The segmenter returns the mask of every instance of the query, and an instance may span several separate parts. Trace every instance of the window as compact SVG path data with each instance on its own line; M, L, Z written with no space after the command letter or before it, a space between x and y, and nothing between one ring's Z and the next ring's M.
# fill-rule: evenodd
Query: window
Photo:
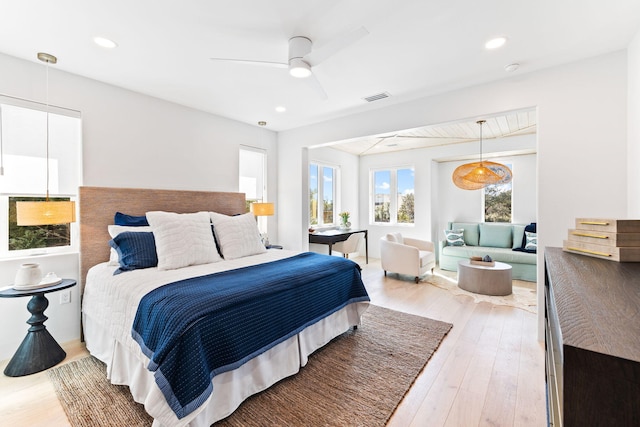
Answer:
M251 203L256 202L261 202L266 201L266 154L265 150L246 146L242 146L239 151L239 192L245 192L247 212L249 212Z
M485 222L511 222L512 216L512 182L500 185L491 185L484 188L484 218ZM507 164L506 166L511 169L513 165Z
M371 176L373 195L370 216L373 223L402 224L414 224L414 170L411 166L405 168L400 168L377 170L373 170Z
M77 250L77 224L67 224L48 226L17 226L16 221L16 201L36 201L45 199L45 193L48 185L52 200L76 200L81 174L81 121L79 112L52 106L49 107L48 129L49 147L49 173L47 177L47 118L46 107L38 103L12 98L0 96L0 159L5 172L0 178L0 226L3 230L0 234L0 257L4 258L46 253L68 252Z
M336 217L337 215L335 203L337 183L337 168L331 166L316 164L309 164L309 225L332 225L337 223Z

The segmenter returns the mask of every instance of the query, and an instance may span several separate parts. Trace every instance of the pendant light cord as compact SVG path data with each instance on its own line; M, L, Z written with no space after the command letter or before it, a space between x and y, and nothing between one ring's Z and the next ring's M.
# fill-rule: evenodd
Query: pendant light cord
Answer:
M482 160L483 162L482 155L483 151L482 140L482 126L484 122L483 120L478 121L478 122L480 126L480 163L482 166Z
M49 61L46 61L46 201L49 202Z

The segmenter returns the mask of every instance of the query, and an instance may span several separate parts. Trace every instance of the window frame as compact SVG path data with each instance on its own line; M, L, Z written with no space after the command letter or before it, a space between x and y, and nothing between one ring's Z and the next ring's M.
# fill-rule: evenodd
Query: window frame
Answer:
M257 153L261 154L262 158L262 169L263 173L262 180L262 198L250 199L246 198L246 194L245 193L246 203L246 208L248 213L250 210L250 204L255 201L256 202L264 202L268 201L268 181L267 183L268 174L267 167L268 163L267 154L267 150L260 148L244 145L239 145L238 169L238 178L239 180L238 185L240 188L240 179L241 175L240 164L240 152L245 151Z
M9 250L9 198L14 197L34 197L41 198L46 196L46 187L42 188L42 193L31 193L23 191L14 191L5 187L0 195L0 253L0 260L8 260L43 255L54 255L79 253L79 227L78 222L69 224L70 240L70 245L27 249ZM4 95L0 95L0 110L5 105L43 112L78 119L77 140L73 143L78 145L73 147L68 157L63 157L68 160L72 158L77 170L71 172L75 175L75 184L70 185L75 189L75 193L61 192L50 194L50 199L65 198L75 202L77 210L78 188L82 182L82 117L79 111L51 105L48 106L42 103ZM3 146L3 155L6 155L5 126L0 122L0 128ZM42 155L47 151L43 140ZM6 174L6 156L3 160ZM0 111L0 120L4 117ZM37 147L38 153L40 153L40 147ZM23 155L20 151L17 156Z
M513 223L513 202L514 198L513 189L513 178L509 183L505 184L496 184L484 187L482 190L482 196L481 198L482 202L481 206L482 212L482 217L484 222L511 224ZM506 186L510 186L511 193L510 202L510 217L508 222L501 221L499 222L491 221L487 221L487 215L486 194L487 188L494 187L499 187ZM506 162L501 162L511 169L513 173L513 164Z
M369 224L379 226L390 226L415 227L415 165L402 165L400 166L371 168L369 172L369 206L368 210L369 214ZM398 222L398 212L399 208L398 199L400 195L398 191L398 170L411 170L414 174L413 180L414 194L414 222ZM390 222L380 222L375 220L375 203L376 187L375 178L376 172L390 172L389 209Z
M338 218L340 210L339 196L340 166L324 162L310 161L307 170L309 184L307 190L307 203L309 203L309 210L308 227L318 228L330 227L338 225ZM333 215L332 222L328 223L324 223L324 212L322 208L324 203L320 204L320 195L324 193L324 179L322 179L324 175L323 168L329 168L333 170L332 177L333 211ZM316 165L318 173L318 180L317 184L318 190L317 194L318 198L316 216L318 220L317 224L311 224L311 208L310 204L311 200L311 172L310 168Z

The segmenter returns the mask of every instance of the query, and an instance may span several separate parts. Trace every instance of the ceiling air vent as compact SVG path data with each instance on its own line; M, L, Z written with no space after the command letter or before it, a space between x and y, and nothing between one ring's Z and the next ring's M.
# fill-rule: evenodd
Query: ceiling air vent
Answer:
M390 97L390 94L386 92L382 92L382 93L377 94L363 98L364 100L368 102L373 102L382 99Z

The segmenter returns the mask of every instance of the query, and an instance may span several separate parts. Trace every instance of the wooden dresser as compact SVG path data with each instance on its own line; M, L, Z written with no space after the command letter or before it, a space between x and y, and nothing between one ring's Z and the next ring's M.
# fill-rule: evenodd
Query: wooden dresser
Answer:
M549 420L554 427L593 426L640 426L640 263L620 263L564 252L559 248L545 248L545 280L546 362Z

